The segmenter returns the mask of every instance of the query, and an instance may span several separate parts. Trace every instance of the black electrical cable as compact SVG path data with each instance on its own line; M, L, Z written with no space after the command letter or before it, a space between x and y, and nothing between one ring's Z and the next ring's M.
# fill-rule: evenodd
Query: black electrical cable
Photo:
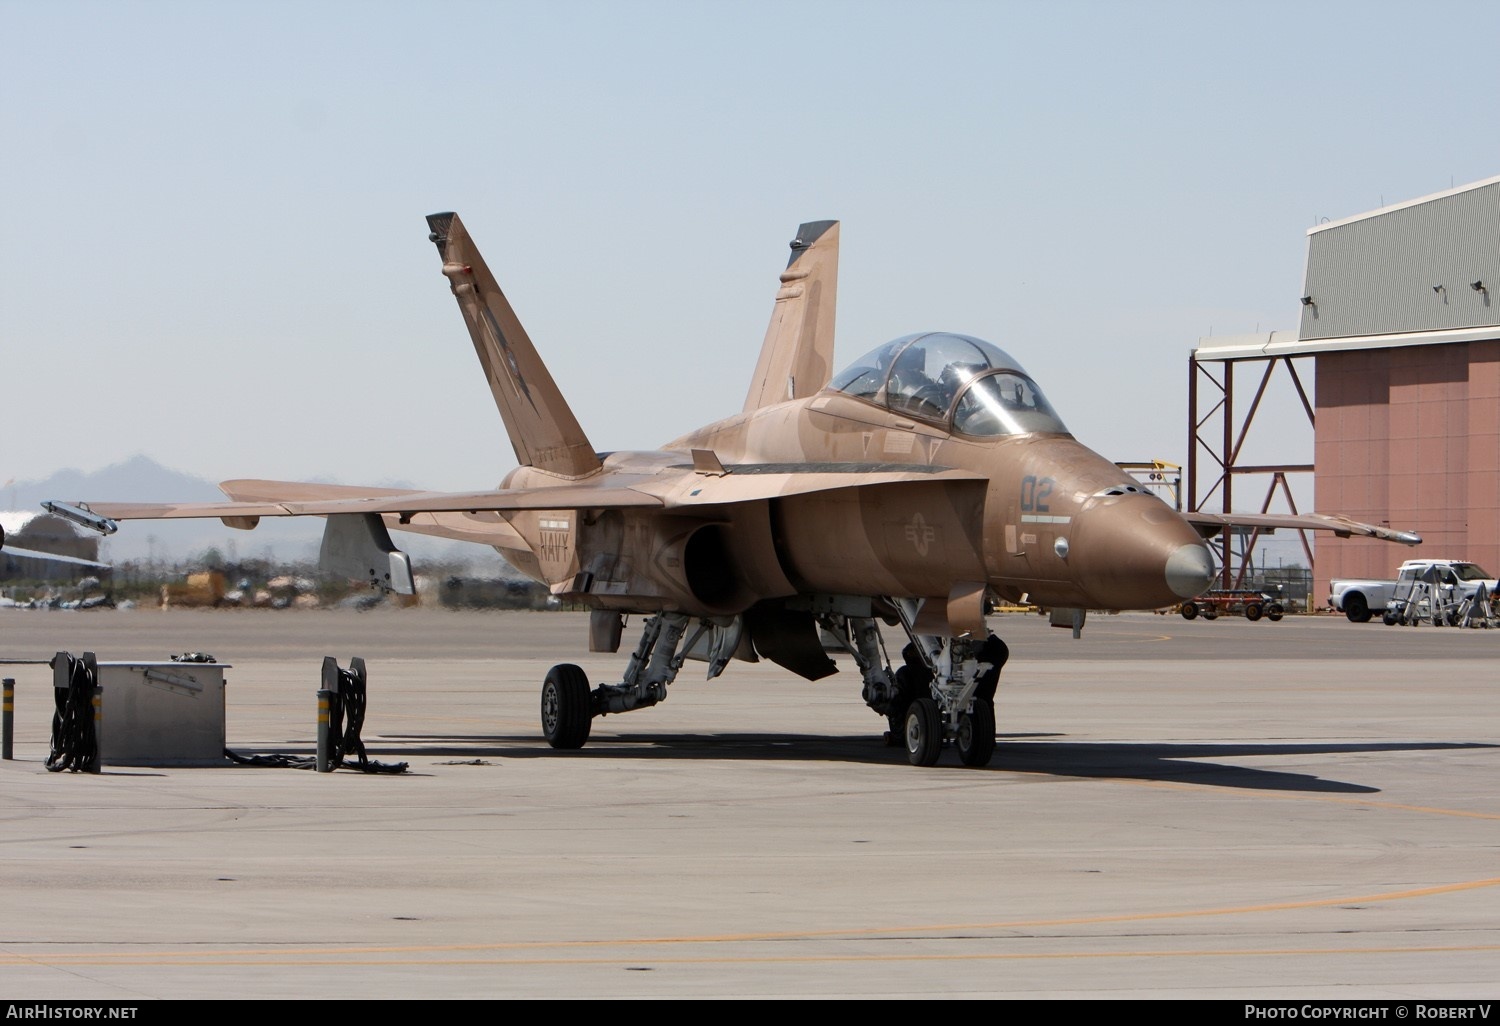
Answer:
M223 753L225 758L238 765L304 769L316 769L316 757L278 754L241 755L226 748Z
M316 757L281 754L266 754L244 755L225 749L223 753L226 759L238 765L251 766L316 770L317 762ZM363 764L357 767L340 764L334 768L356 768L365 773L402 773L407 771L409 765L405 762L395 763L385 763L367 759Z
M354 659L349 670L339 669L339 687L330 708L329 740L333 755L335 768L344 766L346 757L352 755L357 758L359 771L369 773L401 773L406 771L407 763L383 763L369 759L360 735L364 724L367 708L366 676L362 659Z
M325 672L329 674L337 673L336 689L330 689L328 740L332 768L355 768L364 773L404 773L408 768L407 762L383 763L369 758L360 736L367 711L366 681L362 660L354 660L349 671L329 664ZM316 758L303 756L274 755L240 756L226 749L224 755L239 765L272 766L316 770ZM357 767L345 762L349 756L357 760Z
M91 658L76 659L67 653L58 653L51 662L54 670L54 685L65 680L65 687L54 686L55 710L53 719L50 752L45 764L50 772L98 772L99 758L93 702L97 673ZM58 660L66 660L59 674Z
M360 736L367 708L366 693L363 679L355 673L343 672L336 708L340 713L331 719L330 742L340 765L345 756L356 756L362 770L368 765L369 760Z

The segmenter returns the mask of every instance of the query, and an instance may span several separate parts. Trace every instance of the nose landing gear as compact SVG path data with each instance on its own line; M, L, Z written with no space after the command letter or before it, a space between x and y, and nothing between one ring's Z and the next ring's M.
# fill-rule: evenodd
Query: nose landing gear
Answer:
M954 742L961 761L965 766L976 767L987 766L991 759L996 745L996 721L992 702L982 697L976 697L969 712L961 714Z
M908 758L913 766L934 766L941 755L945 733L942 714L935 699L928 695L913 700L906 714L904 737Z
M952 742L964 766L976 767L988 766L996 746L994 700L1000 670L1008 659L1008 646L993 633L981 640L918 635L912 628L916 613L914 604L893 601L910 641L903 649L903 665L892 672L886 661L874 618L824 618L825 631L844 645L859 666L864 680L863 696L868 706L887 717L889 728L885 735L887 745L905 745L909 761L916 766L935 766L947 742Z

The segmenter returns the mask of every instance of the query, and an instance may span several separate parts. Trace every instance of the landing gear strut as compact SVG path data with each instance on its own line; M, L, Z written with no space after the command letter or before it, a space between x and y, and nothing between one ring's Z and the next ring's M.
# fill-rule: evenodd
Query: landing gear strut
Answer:
M894 602L910 641L902 650L902 665L892 673L886 659L875 618L824 617L824 629L843 642L860 668L864 681L863 698L871 708L887 717L889 728L885 736L887 745L904 745L912 765L930 766L936 763L946 742L952 740L963 765L979 768L988 764L995 749L995 718L993 702L1000 671L1010 655L1006 644L992 633L981 640L920 635L914 631L915 603Z
M944 740L952 740L962 763L971 767L988 766L994 751L996 726L993 701L1001 669L1008 658L1008 647L993 633L982 640L913 635L912 647L927 666L927 695L917 699L907 711L905 736L908 758L913 765L928 766L935 764ZM933 732L927 729L927 720L935 714L938 721ZM927 734L935 732L938 736L936 742L927 742Z
M1000 673L1010 654L1004 642L992 633L981 639L917 634L914 628L918 602L904 600L893 602L910 642L902 649L902 665L892 672L876 616L824 612L817 620L852 655L862 674L864 702L888 719L887 745L904 745L912 765L933 766L951 741L963 765L980 768L989 764L996 745L994 699ZM583 669L570 663L552 666L543 682L540 707L543 735L554 749L580 749L589 739L593 717L647 708L664 700L689 651L709 661L708 679L718 676L741 643L740 619L698 619L692 632L693 619L684 614L663 612L649 617L620 683L591 687Z
M700 620L684 646L681 642L691 619L679 613L661 613L647 618L641 640L628 662L622 683L602 684L592 690L581 667L562 663L551 668L544 679L541 697L541 720L544 737L554 749L576 749L582 747L589 737L593 717L650 707L664 700L689 651L707 634L712 633L708 655L710 680L718 675L727 663L739 640L738 624Z

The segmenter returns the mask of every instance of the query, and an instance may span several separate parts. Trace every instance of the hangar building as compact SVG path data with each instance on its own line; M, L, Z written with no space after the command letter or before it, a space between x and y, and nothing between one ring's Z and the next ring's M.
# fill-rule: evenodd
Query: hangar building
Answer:
M1314 471L1314 509L1419 532L1425 542L1413 550L1370 539L1337 539L1325 534L1318 537L1314 594L1326 596L1330 578L1391 577L1400 560L1421 555L1474 560L1494 573L1500 569L1500 177L1496 177L1310 229L1299 331L1201 340L1190 369L1190 468L1199 450L1220 444L1206 432L1195 390L1201 373L1216 364L1224 429L1218 459L1223 495L1196 486L1190 469L1188 492L1193 508L1217 509L1230 500L1230 485L1239 474ZM1239 424L1231 408L1233 367L1254 361L1266 367L1250 416L1278 362L1286 367L1306 405L1308 398L1294 367L1313 361L1315 387L1308 415L1314 422L1314 463L1237 467L1235 457L1250 423Z

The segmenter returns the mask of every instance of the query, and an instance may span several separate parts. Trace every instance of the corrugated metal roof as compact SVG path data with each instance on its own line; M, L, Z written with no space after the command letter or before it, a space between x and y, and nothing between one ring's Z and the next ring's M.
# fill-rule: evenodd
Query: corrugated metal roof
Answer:
M1452 331L1483 327L1500 328L1500 181L1500 177L1385 209L1309 232L1303 304L1298 334L1302 341Z
M1356 222L1468 192L1488 186L1500 184L1500 175L1440 192L1390 205L1371 211L1328 223L1320 224L1306 230L1309 235L1319 232L1337 228Z
M1349 350L1449 344L1500 338L1500 175L1308 229L1309 242L1300 330L1200 338L1192 354L1196 362L1217 362Z

